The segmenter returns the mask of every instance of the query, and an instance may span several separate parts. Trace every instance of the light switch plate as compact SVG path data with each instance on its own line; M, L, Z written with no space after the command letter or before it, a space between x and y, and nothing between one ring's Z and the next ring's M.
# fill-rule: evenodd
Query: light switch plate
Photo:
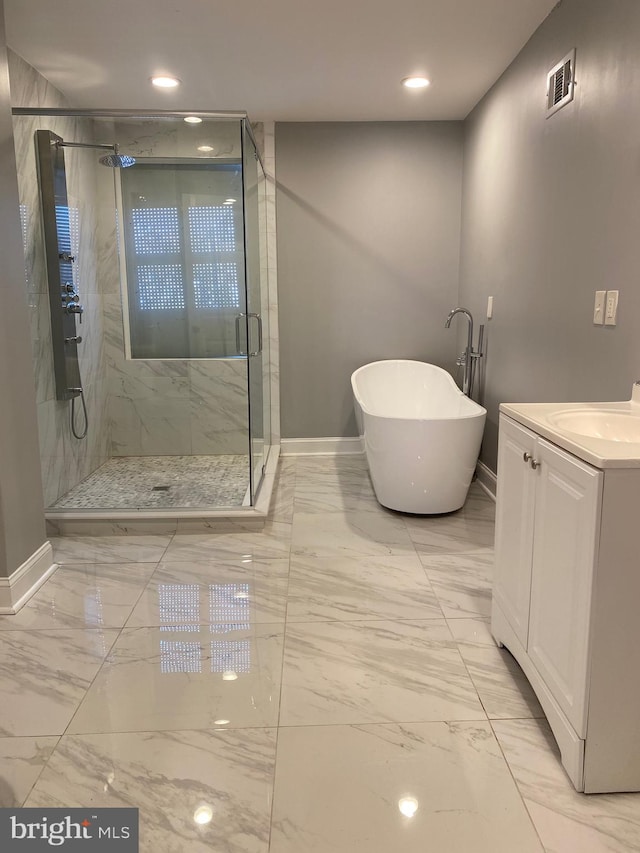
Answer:
M606 295L605 316L605 325L611 326L615 326L616 324L619 291L609 290Z
M602 290L595 292L595 298L593 318L593 323L601 326L604 322L605 309L606 295L606 291Z

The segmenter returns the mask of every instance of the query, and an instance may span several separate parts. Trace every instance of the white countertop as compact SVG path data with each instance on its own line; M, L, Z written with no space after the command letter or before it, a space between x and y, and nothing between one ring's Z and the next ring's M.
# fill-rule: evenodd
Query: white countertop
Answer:
M532 430L555 444L586 462L598 468L640 468L640 442L617 441L578 434L554 424L548 418L565 412L590 410L597 411L620 412L637 416L640 420L640 403L628 400L619 402L563 403L500 403L500 412Z

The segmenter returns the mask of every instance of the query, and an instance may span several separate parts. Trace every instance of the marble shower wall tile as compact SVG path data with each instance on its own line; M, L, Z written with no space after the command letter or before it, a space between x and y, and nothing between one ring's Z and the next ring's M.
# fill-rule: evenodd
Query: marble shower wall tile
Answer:
M34 133L37 129L49 129L68 141L93 142L92 127L88 120L76 117L53 116L25 117L14 117L14 131L25 254L25 276L31 310L31 327L33 362L38 408L45 503L50 506L58 497L101 465L107 457L106 380L102 312L97 273L96 152L68 149L64 151L71 224L72 251L77 259L73 269L73 279L78 288L85 310L83 326L76 326L83 339L79 352L80 369L90 418L90 428L84 442L74 438L69 427L70 404L56 402L47 279L40 219L40 195L35 154ZM21 106L66 107L64 99L39 73L18 56L9 52L9 70L13 104Z
M35 74L32 66L12 50L7 49L10 71L10 82L11 100L13 105L40 107L45 104L47 81L40 74Z
M491 723L495 733L547 853L622 853L640 849L640 793L600 795L576 793L561 765L559 751L547 722L542 720L502 720Z
M234 731L185 731L76 735L63 738L26 803L31 807L134 807L140 810L140 853L180 852L203 853L223 850L227 853L268 853L276 738L274 729L265 729ZM200 826L193 819L198 809L209 809L214 819Z
M222 359L218 360L197 360L189 362L189 371L191 398L191 431L193 452L200 455L213 454L242 454L248 452L248 386L247 363L246 359Z
M245 359L175 360L125 360L122 326L122 309L119 297L104 296L106 331L106 343L109 383L109 420L112 442L111 455L171 455L180 454L209 455L246 454L248 450L248 417L247 364Z

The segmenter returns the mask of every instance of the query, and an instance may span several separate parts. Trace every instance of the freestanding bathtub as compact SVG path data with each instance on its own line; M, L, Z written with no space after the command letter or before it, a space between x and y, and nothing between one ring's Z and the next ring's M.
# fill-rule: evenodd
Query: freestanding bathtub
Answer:
M409 360L386 360L366 364L352 374L351 380L359 432L363 437L367 460L376 496L381 505L394 510L418 514L434 514L455 511L464 504L477 461L485 423L486 410L462 393L449 373L435 365Z

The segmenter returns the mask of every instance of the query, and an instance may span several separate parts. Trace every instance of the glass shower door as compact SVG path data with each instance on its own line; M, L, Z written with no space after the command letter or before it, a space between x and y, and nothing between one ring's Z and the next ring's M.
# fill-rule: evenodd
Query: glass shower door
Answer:
M244 194L245 261L247 306L248 375L251 485L252 503L253 503L264 473L270 441L270 399L266 368L268 356L268 330L266 322L268 305L265 219L266 215L265 198L266 180L247 121L243 120L242 140Z

